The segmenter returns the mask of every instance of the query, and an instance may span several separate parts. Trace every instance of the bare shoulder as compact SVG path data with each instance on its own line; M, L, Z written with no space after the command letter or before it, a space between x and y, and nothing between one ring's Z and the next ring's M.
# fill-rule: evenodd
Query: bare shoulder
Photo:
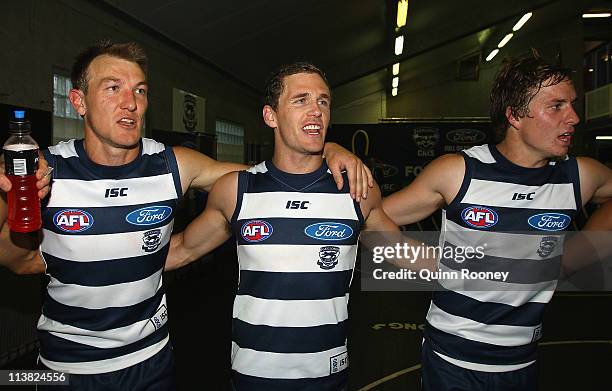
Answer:
M230 172L219 178L214 184L210 192L208 201L211 205L211 207L218 209L223 212L223 213L229 221L236 207L238 186L238 180L239 172Z
M593 158L585 157L576 157L578 167L581 190L581 194L583 203L590 201L598 203L606 200L612 197L612 170L608 167Z

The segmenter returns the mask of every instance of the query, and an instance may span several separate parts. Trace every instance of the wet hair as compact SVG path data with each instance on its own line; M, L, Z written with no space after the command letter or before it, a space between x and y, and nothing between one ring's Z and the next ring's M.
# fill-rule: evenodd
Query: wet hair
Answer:
M73 88L78 89L86 93L88 86L88 68L93 60L102 55L107 55L126 60L138 64L146 76L148 59L143 48L135 42L117 43L107 40L97 42L93 45L86 48L76 57L71 70L71 80Z
M284 78L295 74L304 73L309 73L318 74L324 81L328 88L330 87L324 72L314 65L307 62L297 62L290 64L281 66L280 68L269 77L266 83L264 93L264 100L263 104L271 106L275 110L277 110L280 96L284 89Z
M529 109L528 105L541 88L555 85L568 80L571 81L572 70L562 66L559 61L554 63L546 61L534 50L531 56L504 60L502 66L493 83L490 98L490 115L493 127L499 140L503 140L510 125L506 113L507 108L510 108L511 115L517 118L522 118L529 115Z

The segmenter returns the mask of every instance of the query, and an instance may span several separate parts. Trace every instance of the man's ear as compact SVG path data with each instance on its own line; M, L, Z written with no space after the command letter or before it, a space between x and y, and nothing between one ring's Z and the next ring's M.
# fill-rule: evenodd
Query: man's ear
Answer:
M263 108L263 117L264 121L269 127L273 128L277 128L277 122L276 113L272 107L266 104Z
M81 116L83 116L86 114L87 110L84 97L84 93L80 90L76 89L71 89L68 96L71 103L76 112Z
M510 107L506 107L505 115L509 124L516 130L520 130L521 126L521 118L518 118L513 115L511 111Z

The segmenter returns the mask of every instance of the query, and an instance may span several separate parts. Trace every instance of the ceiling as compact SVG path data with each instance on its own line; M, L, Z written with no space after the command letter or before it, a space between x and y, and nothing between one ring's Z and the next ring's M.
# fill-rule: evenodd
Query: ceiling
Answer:
M586 7L610 6L610 1L566 0L410 0L407 26L401 30L405 36L404 51L400 57L394 54L396 0L314 0L304 1L282 0L219 1L205 0L104 0L116 14L135 20L217 68L226 75L259 92L270 72L282 64L305 59L314 63L325 71L332 87L338 87L369 75L375 75L378 84L385 83L384 70L398 60L402 60L402 76L406 73L412 77L433 62L445 61L450 62L478 51L493 47L503 33L526 12L549 6L557 6L557 11L578 14Z

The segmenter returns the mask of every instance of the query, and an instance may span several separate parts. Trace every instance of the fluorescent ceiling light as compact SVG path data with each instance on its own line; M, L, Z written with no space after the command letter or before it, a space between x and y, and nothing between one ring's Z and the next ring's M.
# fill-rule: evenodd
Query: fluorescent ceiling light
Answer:
M531 11L530 13L526 13L514 26L512 30L516 32L517 31L529 20L532 15Z
M392 69L392 74L395 76L399 74L400 64L398 63L394 63Z
M397 76L392 79L392 86L393 88L397 88L399 85L399 76L398 78Z
M582 16L582 18L606 18L611 16L612 14L608 12L609 13L584 13Z
M486 61L488 62L490 61L498 54L499 50L499 49L495 48L497 49L493 49L490 54L486 57Z
M396 96L398 92L398 88L393 88L392 91L392 96Z
M596 140L612 140L612 136L596 136Z
M406 25L408 6L408 0L400 0L398 1L397 14L397 27L400 28Z
M401 36L396 37L395 42L395 55L401 55L403 51L403 47L404 39L403 35L399 35Z
M513 36L513 34L512 33L508 33L498 44L498 48L501 48L505 46L510 40Z

